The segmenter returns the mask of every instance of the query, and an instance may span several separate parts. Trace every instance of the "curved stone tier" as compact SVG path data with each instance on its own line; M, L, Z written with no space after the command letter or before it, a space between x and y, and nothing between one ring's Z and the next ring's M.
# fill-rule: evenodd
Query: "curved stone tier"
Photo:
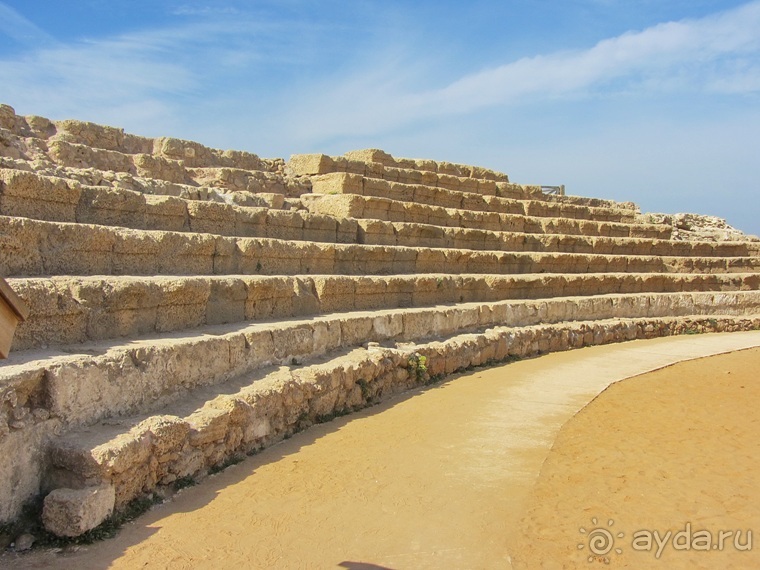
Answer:
M245 151L223 151L175 138L149 138L86 122L17 116L11 107L0 105L0 273L30 311L15 333L10 355L0 367L0 525L14 522L27 504L44 497L43 522L51 532L78 537L136 498L211 471L317 422L370 405L393 393L469 367L590 345L667 335L760 329L760 241L738 234L687 230L704 218L642 215L635 204L586 197L544 195L539 185L512 183L506 174L476 166L395 157L378 149L354 151L337 158L319 154L267 159Z

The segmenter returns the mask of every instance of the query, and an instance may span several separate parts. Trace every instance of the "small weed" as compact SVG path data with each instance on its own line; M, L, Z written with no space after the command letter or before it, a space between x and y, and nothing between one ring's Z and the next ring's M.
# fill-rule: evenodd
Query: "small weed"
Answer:
M294 357L292 357L290 362L292 366L299 366L300 364L300 362Z
M416 376L417 380L421 382L425 381L427 373L427 365L426 367L427 357L415 353L408 361L407 369L410 374Z
M346 407L339 410L336 410L330 413L322 415L317 415L316 419L316 423L325 423L331 421L336 418L344 416L349 414L353 411L350 408Z
M256 266L256 270L257 272L261 272L263 267L261 263L262 262L257 262Z
M362 399L366 401L370 399L371 395L368 382L364 379L360 379L356 381L360 387L362 395Z
M683 334L688 335L695 335L700 334L700 331L696 329L687 329L683 331Z
M231 466L239 463L243 461L243 457L239 455L232 455L223 461L211 467L208 472L212 475L219 473L227 468Z
M185 488L191 487L197 484L197 482L191 475L186 475L175 480L172 485L175 491L178 491Z

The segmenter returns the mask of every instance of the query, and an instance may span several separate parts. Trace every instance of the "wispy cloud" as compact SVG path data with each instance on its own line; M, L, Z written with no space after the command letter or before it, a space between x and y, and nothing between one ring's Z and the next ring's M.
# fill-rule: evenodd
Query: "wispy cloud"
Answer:
M183 5L172 9L171 14L179 16L201 16L236 15L242 13L237 8L230 6L217 6L207 5L203 6Z
M298 121L303 127L303 136L329 133L340 135L366 133L368 128L379 132L422 119L474 112L486 107L512 105L544 99L608 96L616 92L638 92L644 95L677 90L687 92L756 93L760 91L760 70L757 62L760 51L760 2L754 1L732 10L699 19L666 23L601 41L589 49L560 52L526 58L468 74L439 89L426 89L397 80L403 75L398 68L388 68L386 75L362 71L327 90L318 102L305 104Z
M42 45L52 45L57 43L55 38L31 22L5 3L0 2L0 33L4 34L16 41L25 45L38 47Z

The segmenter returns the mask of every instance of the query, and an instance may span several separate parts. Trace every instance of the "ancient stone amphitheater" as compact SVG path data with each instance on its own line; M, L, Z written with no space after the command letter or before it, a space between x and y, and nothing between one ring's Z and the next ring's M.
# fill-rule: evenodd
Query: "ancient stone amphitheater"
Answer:
M59 535L78 536L136 499L217 468L313 424L368 405L388 395L470 367L583 346L675 334L760 329L760 242L727 230L700 235L666 217L642 216L634 204L542 193L540 186L515 185L505 175L482 168L427 160L398 159L378 150L353 151L341 157L306 155L270 160L245 152L216 150L175 138L146 138L90 123L17 116L11 107L0 105L0 273L30 308L29 318L17 328L10 357L0 365L0 525L18 520L26 505L36 505L47 529Z

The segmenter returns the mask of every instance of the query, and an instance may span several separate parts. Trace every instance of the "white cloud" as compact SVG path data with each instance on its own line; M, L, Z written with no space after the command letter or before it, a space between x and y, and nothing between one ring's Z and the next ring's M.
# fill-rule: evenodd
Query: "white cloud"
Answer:
M378 71L362 71L338 84L328 87L317 101L304 103L296 111L301 129L298 133L305 136L363 134L397 128L415 120L474 112L486 107L512 105L548 99L609 95L610 89L656 95L658 91L758 93L757 59L760 52L760 2L754 1L735 9L700 19L666 23L601 41L587 50L564 51L522 59L466 75L441 88L421 89L397 79L405 74L397 67L387 67L381 76Z
M35 47L43 45L55 44L56 40L46 32L21 15L16 11L4 3L0 1L0 32L23 44Z

